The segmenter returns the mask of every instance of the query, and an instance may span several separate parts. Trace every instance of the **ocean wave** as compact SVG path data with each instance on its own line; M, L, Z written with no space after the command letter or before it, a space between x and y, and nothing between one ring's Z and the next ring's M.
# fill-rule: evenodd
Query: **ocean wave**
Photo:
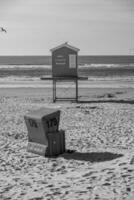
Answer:
M88 77L88 80L91 81L134 81L134 76L122 76L124 77L120 76L113 76L109 77L111 76L105 77L91 76L93 77Z
M51 65L0 65L0 69L40 69L38 68L43 69L51 69Z
M102 77L94 76L90 77L92 76L88 76L88 80L91 81L134 81L134 76L122 76L124 77L120 76L109 76L105 77L107 76ZM23 82L30 81L34 82L35 81L39 81L41 80L40 77L23 76L7 76L5 77L0 77L0 82L19 82L17 81Z
M0 77L0 82L5 82L9 81L13 82L18 81L25 81L23 82L28 81L38 81L41 79L38 77L24 76L8 76L4 77Z
M89 64L79 65L79 68L125 68L128 67L126 68L130 67L134 67L134 63L130 63L132 64Z
M119 68L117 67L121 68L130 67L134 67L134 63L128 64L104 64L106 63L102 64L97 64L91 63L93 64L87 64L79 65L78 68L102 68L102 67L105 68ZM0 69L50 69L53 67L50 65L0 65Z

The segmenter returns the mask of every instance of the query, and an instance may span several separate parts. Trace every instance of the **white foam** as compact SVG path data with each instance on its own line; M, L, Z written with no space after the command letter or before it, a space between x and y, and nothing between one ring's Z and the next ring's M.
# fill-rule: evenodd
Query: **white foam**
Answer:
M79 65L79 68L84 68L82 67L87 68L117 68L118 67L123 68L130 67L134 67L134 63L128 64L104 64L106 63L102 64L97 64L91 63L93 64L89 64Z
M0 69L37 69L41 68L46 69L51 69L51 65L0 65Z

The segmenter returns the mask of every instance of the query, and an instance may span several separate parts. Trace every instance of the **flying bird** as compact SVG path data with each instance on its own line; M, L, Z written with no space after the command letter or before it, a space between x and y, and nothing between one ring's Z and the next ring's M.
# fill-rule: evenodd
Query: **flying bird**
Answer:
M0 27L0 32L4 32L7 33L6 29L5 29L2 27Z

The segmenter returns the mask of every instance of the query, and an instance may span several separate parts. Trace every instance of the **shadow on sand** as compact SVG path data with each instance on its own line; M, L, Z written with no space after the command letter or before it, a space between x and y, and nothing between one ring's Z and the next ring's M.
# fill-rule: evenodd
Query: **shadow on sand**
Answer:
M134 100L113 100L109 99L111 100L78 100L77 103L122 103L127 104L125 103L130 104L134 104Z
M98 152L82 153L69 150L67 150L66 153L63 154L59 157L62 157L68 160L73 159L73 160L84 161L96 162L100 162L109 161L123 156L123 154L116 154L108 152Z

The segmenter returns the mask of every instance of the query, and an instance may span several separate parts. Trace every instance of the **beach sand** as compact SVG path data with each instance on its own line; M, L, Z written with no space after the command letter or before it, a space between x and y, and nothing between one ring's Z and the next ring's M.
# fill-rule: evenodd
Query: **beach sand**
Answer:
M3 200L81 200L97 199L102 200L124 200L134 193L134 88L128 88L118 87L112 88L100 88L99 86L92 88L79 88L80 103L60 102L52 103L52 91L51 87L47 88L31 88L27 87L13 88L0 88L0 172L0 199ZM47 158L30 153L26 151L28 139L26 126L24 120L24 116L28 111L37 109L43 107L50 107L57 108L61 110L60 128L65 130L66 136L66 149L72 150L56 158ZM63 88L59 88L59 95L63 95ZM69 94L73 92L73 88L71 88Z

